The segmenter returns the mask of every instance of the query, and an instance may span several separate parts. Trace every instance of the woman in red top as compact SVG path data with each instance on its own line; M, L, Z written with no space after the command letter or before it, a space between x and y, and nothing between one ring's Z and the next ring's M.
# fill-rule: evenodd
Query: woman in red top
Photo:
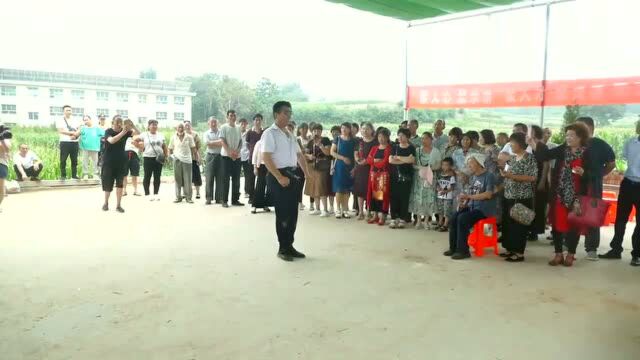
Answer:
M381 226L385 225L385 217L389 210L390 198L390 183L389 158L391 153L390 132L387 128L380 128L377 132L377 136L379 145L374 146L369 153L367 158L367 162L370 166L369 180L367 191L367 202L369 205L369 210L375 215L367 222L370 224L377 224Z
M575 255L581 229L576 228L569 223L568 218L570 211L579 216L582 212L578 196L588 194L593 185L588 183L589 178L586 174L589 170L585 165L589 163L584 159L586 145L589 139L588 129L583 124L571 124L565 128L565 143L553 149L543 149L536 151L536 140L529 139L529 144L534 151L538 161L556 160L556 166L553 173L550 200L549 221L552 225L555 254L554 258L548 264L552 266L563 265L568 267L572 265L575 260ZM563 239L568 249L568 253L565 258L563 252Z

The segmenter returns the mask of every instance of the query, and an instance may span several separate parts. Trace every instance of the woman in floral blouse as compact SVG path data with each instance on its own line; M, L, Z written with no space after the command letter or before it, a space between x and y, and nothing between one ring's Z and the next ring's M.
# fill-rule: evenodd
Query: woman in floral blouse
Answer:
M534 190L533 185L536 181L538 172L537 163L533 155L526 152L527 145L525 135L521 133L515 133L510 136L510 142L514 155L508 162L504 170L501 170L501 174L504 179L504 200L505 214L502 220L503 247L507 250L502 255L507 262L520 262L524 261L524 253L530 228L530 225L521 224L516 221L509 215L512 208L517 204L521 204L530 209L533 209L533 204Z

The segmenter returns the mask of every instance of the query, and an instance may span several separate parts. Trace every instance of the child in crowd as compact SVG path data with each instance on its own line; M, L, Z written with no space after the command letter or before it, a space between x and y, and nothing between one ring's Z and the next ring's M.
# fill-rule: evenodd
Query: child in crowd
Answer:
M435 230L442 232L447 232L448 230L449 217L452 213L453 201L453 193L456 181L455 178L455 173L453 170L454 161L450 156L442 160L441 170L438 175L437 180L437 212L439 215L439 223Z

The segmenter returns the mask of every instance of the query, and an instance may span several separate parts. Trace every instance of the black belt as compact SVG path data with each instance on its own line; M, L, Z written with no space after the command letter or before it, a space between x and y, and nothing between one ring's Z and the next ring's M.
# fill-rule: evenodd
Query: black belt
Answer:
M303 179L296 173L297 171L297 167L285 167L283 168L279 168L278 170L285 176L292 180L295 180L300 181Z

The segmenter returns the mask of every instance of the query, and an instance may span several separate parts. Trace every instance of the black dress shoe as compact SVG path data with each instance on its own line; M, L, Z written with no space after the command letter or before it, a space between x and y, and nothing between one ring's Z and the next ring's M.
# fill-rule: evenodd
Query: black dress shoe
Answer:
M238 202L232 202L232 206L243 206L246 204L236 201Z
M471 257L470 253L466 252L468 253L455 253L450 257L454 260L459 260L466 259Z
M271 212L271 209L269 207L265 207L263 210L266 212Z
M604 254L598 255L598 258L603 259L621 259L621 253L617 252L613 250L609 250L608 252Z
M284 261L290 262L293 261L293 256L287 253L282 252L278 252L277 256Z
M256 214L257 213L257 209L254 208L251 212L252 214Z
M452 256L454 253L454 251L450 250L448 250L444 252L443 255L446 256Z
M222 203L222 207L224 208L228 208L230 206L226 203Z
M294 248L292 247L289 252L290 255L295 258L306 258L306 255L298 251Z
M205 205L211 205L211 200L206 200Z
M217 200L216 199L215 204L219 204L217 205L222 204L222 201L219 201Z

